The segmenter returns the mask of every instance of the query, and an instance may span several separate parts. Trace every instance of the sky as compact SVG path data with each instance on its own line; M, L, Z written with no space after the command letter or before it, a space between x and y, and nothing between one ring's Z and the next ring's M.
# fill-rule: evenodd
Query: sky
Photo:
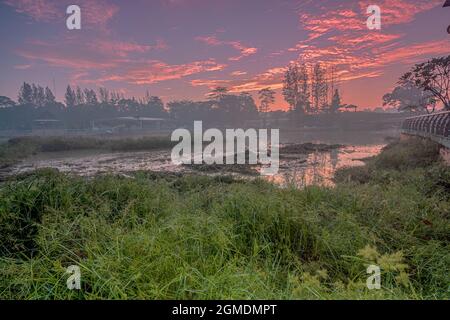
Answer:
M19 86L25 81L50 87L62 102L67 85L98 89L102 87L121 92L126 96L142 97L147 91L162 98L165 102L184 99L203 100L211 89L217 86L226 86L232 93L249 92L256 98L258 90L269 87L277 91L277 98L273 109L287 109L287 104L281 96L282 81L286 66L292 61L300 59L308 63L320 62L337 68L340 80L339 86L344 103L357 105L362 109L371 109L381 106L383 95L393 89L399 77L415 63L422 62L432 57L448 55L450 51L450 35L445 31L450 23L450 8L442 8L443 0L178 0L0 0L0 94L16 99ZM81 9L81 30L68 30L66 26L66 7L76 3ZM368 30L366 23L369 16L366 12L368 5L378 5L381 10L381 30Z

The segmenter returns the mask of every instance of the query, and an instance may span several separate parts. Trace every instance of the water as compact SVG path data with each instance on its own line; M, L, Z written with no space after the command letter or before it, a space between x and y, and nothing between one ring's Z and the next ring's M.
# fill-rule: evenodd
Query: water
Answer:
M267 180L271 181L283 186L290 185L300 187L310 185L333 186L333 180L334 174L338 168L360 166L364 165L363 159L377 155L385 145L383 144L376 144L372 145L348 146L324 152L315 152L308 155L299 155L298 159L292 160L280 160L280 168L279 173L271 177L266 177Z
M341 144L345 146L328 151L305 154L281 154L279 171L276 175L263 178L283 186L292 185L300 187L308 185L314 185L333 186L332 178L337 169L344 167L360 166L364 165L363 159L377 155L386 143L386 137L396 135L395 131L370 132L344 131L319 131L315 130L307 131L281 131L281 144L294 143L298 144L307 142L331 144ZM48 153L42 153L28 158L10 168L5 175L10 175L32 171L41 168L55 168L62 172L85 176L91 176L108 173L128 175L134 171L144 171L211 174L195 171L191 167L174 165L170 158L170 150L162 151L134 152L121 152L79 151ZM240 173L231 173L231 174L251 178Z
M134 171L178 172L195 173L188 167L171 164L170 151L166 151L111 153L89 152L69 152L47 153L31 157L11 168L9 174L14 174L28 172L41 168L54 168L60 171L85 176L93 176L97 174L117 173L126 175ZM359 166L364 165L362 159L373 156L379 153L384 144L347 146L324 152L315 152L308 154L289 154L289 158L281 157L279 173L273 176L263 178L281 185L295 185L300 187L307 185L320 185L329 186L333 185L332 179L336 169L348 166Z

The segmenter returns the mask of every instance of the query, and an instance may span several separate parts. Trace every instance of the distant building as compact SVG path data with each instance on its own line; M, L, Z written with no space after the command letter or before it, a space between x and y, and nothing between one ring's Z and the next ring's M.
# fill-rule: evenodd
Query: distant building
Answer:
M348 105L344 105L344 106L340 108L345 112L356 112L358 107L358 106L350 104Z

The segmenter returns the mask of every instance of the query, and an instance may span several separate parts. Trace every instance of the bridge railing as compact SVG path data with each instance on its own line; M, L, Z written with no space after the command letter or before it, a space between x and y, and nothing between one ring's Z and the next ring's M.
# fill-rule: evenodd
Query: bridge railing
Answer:
M404 133L417 135L431 138L435 137L441 139L450 139L450 111L441 112L432 114L413 117L405 119L402 124L402 130Z

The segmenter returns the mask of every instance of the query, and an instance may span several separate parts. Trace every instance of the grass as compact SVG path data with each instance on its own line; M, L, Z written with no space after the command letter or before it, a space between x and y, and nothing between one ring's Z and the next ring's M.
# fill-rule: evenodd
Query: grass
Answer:
M438 144L428 140L419 138L415 138L406 141L393 140L386 146L378 156L366 159L366 165L362 167L351 167L338 170L335 175L335 181L340 182L352 181L362 183L368 182L374 179L381 174L382 175L389 171L403 172L410 169L425 168L432 166L440 161L439 148Z
M44 152L54 152L80 150L93 150L124 151L134 151L153 150L171 148L175 143L170 141L170 137L162 137L155 136L151 137L122 139L112 139L88 137L26 137L12 138L6 143L0 144L0 168L4 168L13 164L19 160L31 155Z
M450 170L435 162L390 167L399 160L392 158L396 148L410 151L419 158L430 158L422 153L428 149L408 149L407 144L399 142L384 150L380 156L371 160L365 181L360 181L358 169L345 169L347 176L333 188L309 187L301 190L293 188L282 189L262 181L240 181L229 177L173 176L138 173L132 178L101 176L91 179L69 176L48 169L19 176L1 185L0 193L0 298L5 299L448 299L450 278ZM66 288L66 267L75 264L81 267L82 291L71 291ZM378 264L382 271L382 290L366 289L366 269L369 264Z

